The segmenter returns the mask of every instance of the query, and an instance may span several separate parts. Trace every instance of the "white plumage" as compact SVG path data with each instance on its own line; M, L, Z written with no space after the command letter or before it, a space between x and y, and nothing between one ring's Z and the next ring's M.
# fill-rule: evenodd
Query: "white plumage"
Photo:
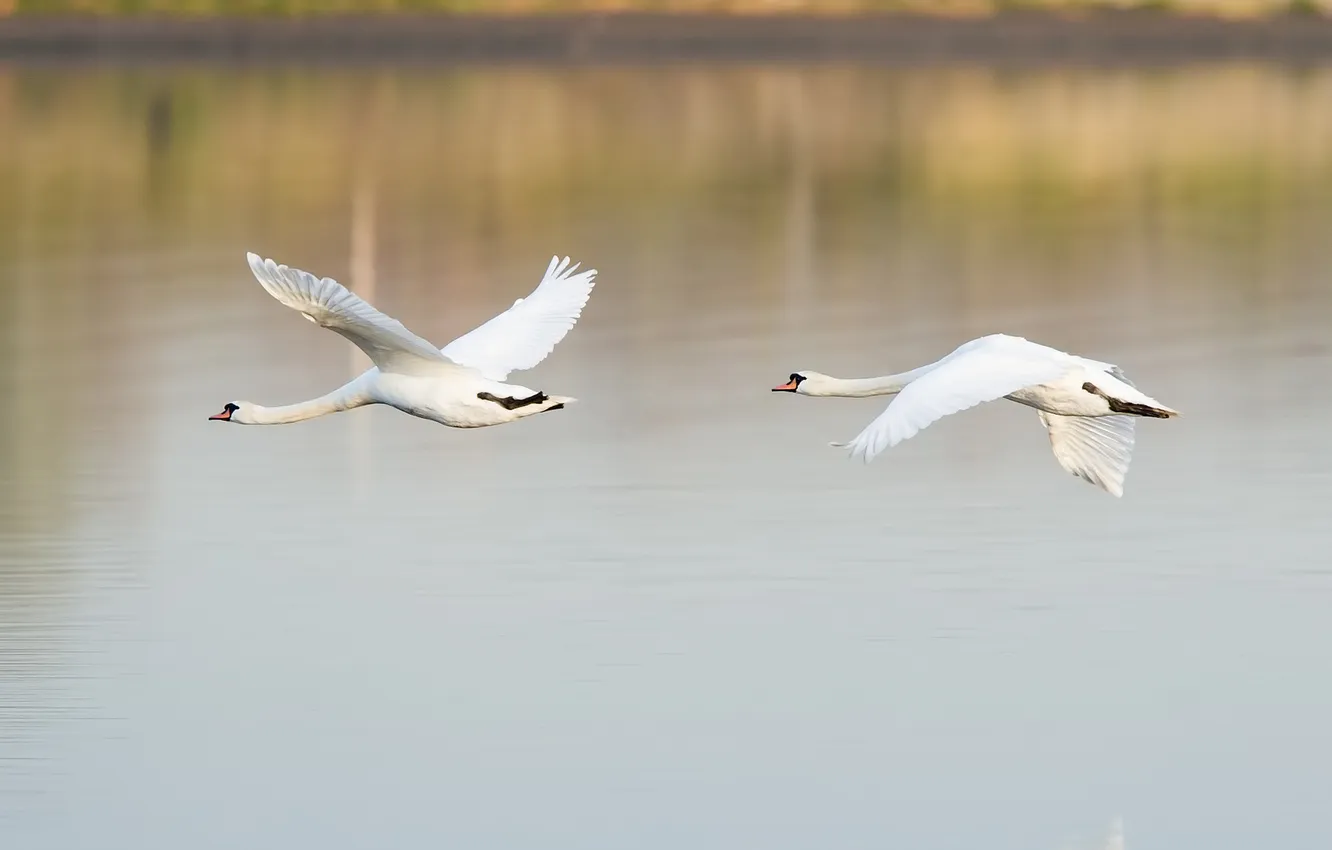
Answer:
M1118 497L1122 496L1124 481L1131 459L1135 437L1135 422L1132 416L1118 415L1097 418L1064 416L1039 411L1038 416L1047 429L1054 456L1063 469Z
M209 418L245 424L284 424L369 404L389 404L409 414L455 427L480 427L498 424L561 407L575 399L547 394L505 382L510 372L530 369L545 359L578 320L594 286L596 270L577 273L568 258L553 257L542 280L529 297L440 350L330 278L322 278L251 254L246 255L255 277L271 296L316 324L340 334L364 351L375 366L339 389L311 401L271 408L247 402L229 402L221 413Z
M476 369L492 380L505 381L510 372L531 369L547 357L577 322L594 286L596 270L574 274L579 264L569 265L569 259L553 257L542 281L528 298L516 300L511 308L445 346L441 353L453 361Z
M429 364L447 364L447 358L430 343L410 331L400 322L384 314L331 278L318 278L305 271L262 259L254 253L248 253L247 258L252 272L263 288L283 305L297 311L314 323L342 335L362 350L381 371L395 371L414 374L429 370Z
M940 360L907 373L867 379L838 379L815 372L794 372L789 383L773 389L808 395L852 397L897 394L889 406L851 441L831 445L847 448L850 455L867 462L943 417L1003 397L1037 409L1047 429L1055 458L1065 470L1119 497L1134 445L1134 417L1169 418L1178 414L1135 388L1115 365L1068 354L1018 337L996 334L965 343Z

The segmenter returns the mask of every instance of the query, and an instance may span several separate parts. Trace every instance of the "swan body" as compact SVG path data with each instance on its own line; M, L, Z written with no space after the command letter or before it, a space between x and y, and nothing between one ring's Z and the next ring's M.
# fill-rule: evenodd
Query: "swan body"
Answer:
M858 397L897 395L887 408L851 441L831 445L848 449L850 455L869 463L875 456L909 438L940 418L1003 397L1037 410L1060 467L1120 498L1135 439L1135 417L1170 418L1179 414L1138 390L1117 366L1065 353L1018 337L995 333L963 344L942 359L909 372L867 379L840 379L810 371L792 373L788 383L772 389L817 397Z
M322 278L251 254L246 255L253 274L271 296L315 323L345 337L367 354L375 365L345 385L319 398L287 406L267 407L249 402L231 402L210 419L242 424L286 424L371 404L386 404L414 416L458 428L490 427L563 407L576 399L548 394L506 381L510 372L530 369L542 361L577 322L595 284L595 269L577 273L567 258L553 257L539 286L525 299L517 299L512 307L440 350L329 278Z

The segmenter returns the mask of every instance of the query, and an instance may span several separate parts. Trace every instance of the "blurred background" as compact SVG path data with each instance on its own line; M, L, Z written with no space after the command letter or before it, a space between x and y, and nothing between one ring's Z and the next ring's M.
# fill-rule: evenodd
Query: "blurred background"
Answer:
M0 844L7 848L920 848L1327 848L1326 789L1332 777L1329 541L1328 237L1332 230L1332 55L1196 57L1187 36L1196 19L1174 17L1179 51L1150 61L967 55L909 61L753 60L370 62L203 61L0 55L0 669ZM523 383L581 399L562 414L464 433L374 407L283 428L233 428L206 421L229 400L288 403L323 394L369 365L359 351L273 302L248 273L247 249L338 280L441 346L529 293L556 252L601 271L580 325ZM857 434L885 400L811 400L768 392L797 368L857 377L911 369L988 332L1010 332L1115 364L1182 417L1144 423L1121 501L1061 472L1031 410L997 403L942 421L865 468L825 445ZM9 1L0 37L32 11L206 11L224 4ZM518 13L557 3L343 3L337 8L431 6ZM1292 14L1290 3L1145 4ZM645 4L661 9L813 4ZM243 6L328 11L311 2ZM1010 12L970 5L1002 27Z

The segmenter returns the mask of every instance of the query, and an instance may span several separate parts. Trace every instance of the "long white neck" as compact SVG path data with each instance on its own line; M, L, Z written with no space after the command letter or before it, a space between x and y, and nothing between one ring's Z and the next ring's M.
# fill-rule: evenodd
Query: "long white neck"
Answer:
M851 379L824 377L815 384L805 388L805 394L813 396L858 398L894 394L898 393L910 383L930 371L932 365L902 373L879 377Z
M318 398L303 402L275 407L267 407L251 404L248 413L247 424L273 425L294 423L372 403L370 399L356 388L348 385Z

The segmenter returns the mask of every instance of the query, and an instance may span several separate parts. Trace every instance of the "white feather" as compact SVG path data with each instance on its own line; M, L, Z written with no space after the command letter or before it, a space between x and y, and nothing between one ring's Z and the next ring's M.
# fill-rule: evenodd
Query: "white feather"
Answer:
M337 332L363 350L376 365L340 388L305 402L271 407L245 401L231 402L210 419L242 424L269 425L293 423L370 404L387 404L411 415L457 428L475 428L501 424L567 406L575 400L504 382L510 369L527 368L543 359L574 324L590 292L594 270L573 277L567 261L552 261L541 284L528 300L518 299L512 308L441 351L330 278L322 278L248 253L247 258L253 274L271 296L318 325ZM468 361L460 364L445 352Z
M1178 413L1138 390L1116 365L1068 354L1018 337L996 334L967 342L937 362L907 372L875 378L841 379L809 371L798 374L794 392L817 397L861 397L897 394L887 408L849 443L831 443L868 462L880 453L909 438L938 419L988 401L1005 398L1037 409L1048 431L1054 455L1064 469L1120 498L1134 445L1136 415L1170 418ZM1149 409L1126 415L1134 404Z
M911 437L940 418L1010 394L1026 387L1054 380L1068 371L1068 363L1053 350L1015 337L993 335L969 342L927 368L927 372L906 385L884 411L850 442L832 445L849 448L851 457L859 457L867 463L880 453Z
M551 261L541 282L528 297L518 299L511 308L445 346L442 353L453 361L476 369L489 378L499 381L506 380L510 372L531 369L545 359L577 322L595 284L596 269L574 274L579 264L570 265L568 256L561 260L557 255Z
M1135 422L1132 417L1119 415L1095 418L1062 416L1041 411L1037 414L1047 428L1054 456L1063 469L1117 497L1122 497L1124 481L1130 463L1135 440Z
M413 333L398 321L384 314L331 278L318 278L307 272L263 259L253 253L247 253L247 259L254 275L268 293L285 306L297 311L314 323L342 335L362 350L381 371L409 374L438 371L451 365L441 352L430 343Z

